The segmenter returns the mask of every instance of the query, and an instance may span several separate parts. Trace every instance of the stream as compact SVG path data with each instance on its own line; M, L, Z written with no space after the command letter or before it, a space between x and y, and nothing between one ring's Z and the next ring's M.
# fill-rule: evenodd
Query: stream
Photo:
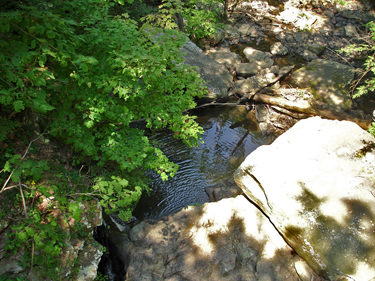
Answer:
M180 140L175 139L170 130L164 130L149 136L150 141L157 145L170 160L179 165L179 169L175 176L167 181L162 181L159 175L154 172L147 172L151 180L151 192L143 194L133 214L138 220L157 219L179 211L183 208L192 205L203 204L210 201L205 191L205 187L229 181L233 182L233 173L250 153L263 144L269 144L275 139L269 136L265 137L260 132L253 111L247 111L245 106L232 107L218 106L212 106L199 109L191 110L190 114L199 117L195 120L205 129L202 137L203 143L196 147L189 148ZM117 281L124 280L124 265L120 263L119 253L114 245L109 242L109 235L114 235L115 230L110 234L105 224L96 228L98 235L94 238L107 248L98 267L98 273L107 276L109 281ZM109 216L106 222L111 223Z
M190 112L198 117L197 122L206 130L202 136L203 143L197 147L189 148L180 141L174 138L170 131L164 130L150 137L151 141L157 143L159 147L170 160L179 165L179 170L173 178L163 182L154 171L148 174L152 179L150 194L144 193L133 215L140 220L149 219L157 219L176 212L189 205L203 204L210 201L205 191L205 187L232 180L233 174L235 170L251 152L261 145L272 140L261 135L253 113L248 111L243 107L228 107L213 106Z

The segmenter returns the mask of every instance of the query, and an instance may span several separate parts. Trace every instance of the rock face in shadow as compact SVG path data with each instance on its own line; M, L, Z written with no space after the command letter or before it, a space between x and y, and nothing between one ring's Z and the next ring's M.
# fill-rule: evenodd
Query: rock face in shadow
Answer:
M299 122L268 146L260 147L248 156L235 173L235 181L243 189L245 194L266 214L291 247L319 274L328 280L353 280L362 281L369 280L375 276L375 151L375 138L352 122L324 120L319 117L312 117Z
M231 280L235 281L246 280L279 280L298 281L302 275L305 280L321 280L307 265L286 243L266 217L251 203L244 196L240 195L235 198L224 199L218 202L205 204L198 207L189 207L157 221L144 221L132 228L129 234L130 239L118 239L119 252L123 253L128 260L126 281L148 280Z
M181 49L180 47L181 52L185 53L184 58L184 62L189 65L198 67L198 72L205 83L209 91L208 95L204 97L212 100L219 99L217 100L228 98L228 89L230 88L232 80L233 80L232 76L224 66L211 58L205 55L201 49L191 41L187 41Z

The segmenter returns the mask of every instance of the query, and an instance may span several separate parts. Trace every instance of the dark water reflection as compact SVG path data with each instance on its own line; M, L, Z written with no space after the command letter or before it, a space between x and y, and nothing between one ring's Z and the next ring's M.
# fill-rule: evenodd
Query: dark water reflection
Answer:
M150 139L157 144L170 160L178 164L179 169L175 177L164 183L156 173L150 172L150 175L153 179L151 187L153 191L148 195L144 194L141 199L134 214L140 220L151 218L155 219L176 212L189 205L202 204L209 201L204 187L232 179L234 171L242 162L248 154L269 140L262 136L252 114L246 111L244 107L238 108L212 107L200 111L196 111L191 114L198 116L197 121L206 129L203 138L204 143L198 147L188 148L181 141L174 139L170 131L163 131L154 135Z

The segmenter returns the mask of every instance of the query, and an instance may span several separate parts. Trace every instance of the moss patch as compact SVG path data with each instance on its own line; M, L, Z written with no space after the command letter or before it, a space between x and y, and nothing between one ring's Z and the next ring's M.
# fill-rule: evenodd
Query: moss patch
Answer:
M363 145L364 143L364 147L363 147L357 151L356 152L354 156L358 158L361 158L365 156L367 154L365 153L372 152L375 148L375 143L371 141L370 142L363 140L362 141Z

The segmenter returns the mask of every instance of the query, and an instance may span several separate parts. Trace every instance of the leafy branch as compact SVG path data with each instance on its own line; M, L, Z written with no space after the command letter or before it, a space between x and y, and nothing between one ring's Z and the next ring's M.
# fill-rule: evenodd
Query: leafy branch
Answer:
M369 92L375 90L375 77L368 78L363 82L363 81L371 72L375 74L375 39L375 22L370 22L365 25L368 30L369 34L370 35L358 38L365 42L361 44L352 44L347 47L340 50L340 52L350 54L363 54L367 56L364 66L365 66L365 70L363 70L359 78L355 80L351 88L352 97L355 98L359 97ZM362 82L364 85L359 86Z

